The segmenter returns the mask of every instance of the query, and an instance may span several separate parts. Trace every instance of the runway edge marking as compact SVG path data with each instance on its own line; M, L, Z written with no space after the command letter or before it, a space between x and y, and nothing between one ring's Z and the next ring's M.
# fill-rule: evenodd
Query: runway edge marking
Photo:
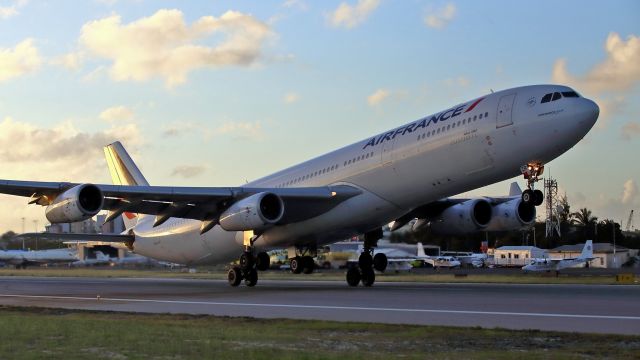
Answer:
M640 320L640 316L598 315L574 314L540 313L509 312L489 311L457 310L419 309L386 308L374 307L327 306L323 305L270 304L217 302L197 301L168 300L146 299L114 298L103 298L63 296L29 295L7 294L0 294L0 298L48 299L51 300L81 300L92 301L129 302L190 305L206 305L227 306L252 307L293 308L330 310L342 310L404 312L427 313L461 314L476 315L493 315L516 316L541 317L578 318L598 319L621 320Z

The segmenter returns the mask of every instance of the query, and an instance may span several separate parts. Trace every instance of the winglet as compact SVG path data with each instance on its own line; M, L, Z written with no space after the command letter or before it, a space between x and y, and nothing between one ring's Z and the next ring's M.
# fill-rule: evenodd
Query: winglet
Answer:
M518 196L522 194L522 191L520 187L517 182L512 182L510 186L509 195L511 197Z

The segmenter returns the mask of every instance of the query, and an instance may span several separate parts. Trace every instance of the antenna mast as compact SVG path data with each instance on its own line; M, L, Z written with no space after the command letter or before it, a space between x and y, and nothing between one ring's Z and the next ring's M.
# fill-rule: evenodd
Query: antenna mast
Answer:
M546 222L546 226L545 237L549 238L553 236L555 231L559 237L561 237L560 226L560 220L558 212L558 188L557 181L550 177L544 180L545 198L546 216L547 214Z

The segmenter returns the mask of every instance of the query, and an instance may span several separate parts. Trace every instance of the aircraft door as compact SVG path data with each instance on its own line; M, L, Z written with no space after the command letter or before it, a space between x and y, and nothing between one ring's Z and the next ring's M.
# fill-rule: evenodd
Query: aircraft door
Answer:
M516 94L509 94L511 95L506 95L500 98L497 110L497 121L496 128L504 127L513 124L512 115L513 106Z
M381 156L381 164L384 166L391 166L393 162L393 151L396 138L393 139L389 141L383 141L382 145Z

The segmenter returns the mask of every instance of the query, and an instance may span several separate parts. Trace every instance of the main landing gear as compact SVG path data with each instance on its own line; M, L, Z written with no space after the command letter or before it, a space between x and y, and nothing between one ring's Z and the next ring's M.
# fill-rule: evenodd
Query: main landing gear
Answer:
M358 264L359 265L350 267L346 275L346 280L349 286L356 287L361 281L363 286L368 287L372 286L375 281L375 274L374 269L381 272L385 271L388 264L387 256L382 253L375 254L373 257L373 250L377 245L377 241L382 238L382 229L377 229L373 231L365 233L364 248L359 257Z
M297 274L310 274L314 272L316 266L314 259L317 255L317 248L314 246L296 246L288 249L288 254L290 265L290 269L292 273Z
M520 170L524 177L527 182L527 189L522 192L522 200L524 203L529 205L538 206L542 204L544 200L544 196L541 190L534 189L535 183L539 181L539 177L544 171L544 165L538 162L534 162L521 166Z
M230 269L228 273L228 284L234 287L239 286L242 281L244 280L246 286L252 287L256 285L258 281L258 270L263 271L269 269L270 257L266 252L260 252L255 256L253 252L253 244L259 236L252 236L246 240L245 239L244 251L239 260L239 266L235 266Z

